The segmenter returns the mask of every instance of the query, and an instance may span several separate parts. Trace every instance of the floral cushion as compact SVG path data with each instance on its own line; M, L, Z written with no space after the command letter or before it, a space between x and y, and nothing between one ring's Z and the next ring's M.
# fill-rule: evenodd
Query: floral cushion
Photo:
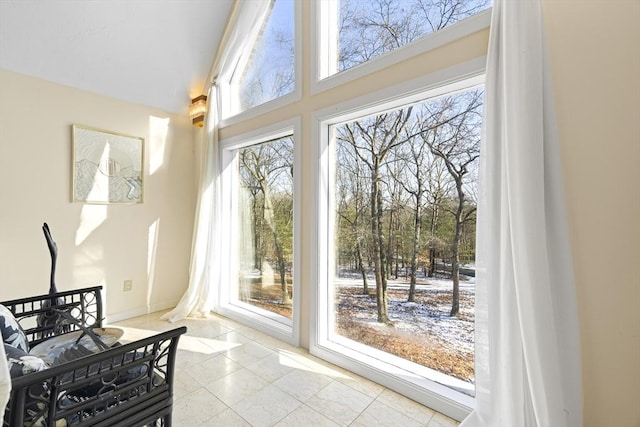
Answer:
M8 308L1 304L0 305L0 331L4 343L17 348L25 352L29 352L29 344L26 335L24 331L15 318L12 312Z
M36 356L31 355L18 348L12 346L5 343L4 348L6 355L11 378L22 376L34 372L41 371L49 367L43 360Z

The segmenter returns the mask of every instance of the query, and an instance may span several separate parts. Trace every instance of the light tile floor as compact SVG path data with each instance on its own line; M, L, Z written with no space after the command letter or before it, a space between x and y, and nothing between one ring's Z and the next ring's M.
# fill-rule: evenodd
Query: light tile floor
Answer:
M124 341L130 341L180 326L187 326L188 332L180 338L176 369L173 423L174 427L217 426L274 426L283 427L350 426L455 427L459 424L451 419L379 385L310 355L306 350L289 345L260 332L220 316L214 316L208 319L187 319L173 324L160 319L161 313L154 313L112 324L125 330Z

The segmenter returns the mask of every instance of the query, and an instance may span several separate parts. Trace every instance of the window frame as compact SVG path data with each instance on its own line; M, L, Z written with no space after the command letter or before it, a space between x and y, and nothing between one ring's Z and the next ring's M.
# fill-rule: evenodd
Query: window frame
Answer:
M331 1L318 1L311 9L311 21L312 39L316 42L311 44L311 74L310 78L312 95L332 89L381 70L387 67L454 42L475 33L489 28L491 19L492 7L435 32L430 33L413 42L371 59L348 69L330 74L329 70L333 68L337 69L337 65L330 64L331 60L337 56L335 44L336 33L335 27L330 20L337 20L337 2Z
M276 124L222 140L219 145L221 163L220 186L222 190L221 201L222 206L220 222L232 226L222 227L221 241L230 242L230 249L220 253L220 266L232 266L232 268L221 269L221 283L232 283L231 271L237 262L231 254L237 253L236 248L237 239L233 238L237 225L235 213L234 190L238 184L234 168L237 168L237 150L253 145L292 135L294 143L294 171L299 170L301 162L301 120L299 116ZM219 298L218 313L275 337L294 346L299 346L300 338L300 240L301 236L300 209L301 173L294 172L293 183L293 268L294 274L292 278L292 318L290 319L237 300L231 294L232 286L219 286Z
M317 111L313 114L312 123L316 149L314 156L317 202L315 222L318 226L318 231L313 237L314 241L312 257L317 260L315 264L313 294L318 303L312 304L310 353L381 384L429 407L457 419L464 419L475 406L475 398L426 378L419 377L416 373L354 350L354 345L347 346L331 337L331 300L334 254L330 252L333 245L333 217L330 213L333 205L330 177L333 152L330 148L330 129L332 125L405 105L469 88L483 84L486 67L486 55L395 86Z
M224 110L233 110L232 103L232 91L237 90L234 81L235 72L230 75L227 80L220 83L220 116L219 127L224 127L239 123L270 111L276 110L285 106L301 100L302 98L302 81L303 77L302 66L303 38L302 31L302 5L300 1L292 0L294 9L294 90L290 93L244 110L237 112L229 111L228 113Z

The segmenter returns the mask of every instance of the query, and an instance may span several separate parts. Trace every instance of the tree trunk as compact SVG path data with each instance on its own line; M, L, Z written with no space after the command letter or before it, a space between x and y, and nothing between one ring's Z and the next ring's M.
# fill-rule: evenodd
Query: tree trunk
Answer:
M393 238L393 230L394 210L392 207L389 211L389 218L387 238L387 245L386 249L385 256L387 262L385 271L387 272L387 276L385 276L386 280L390 278L393 271L393 248L392 244L394 239ZM381 211L382 203L380 203L379 208ZM383 244L383 240L381 238L381 244ZM382 211L380 215L382 218Z
M415 302L416 275L417 269L418 245L421 231L420 210L419 200L420 200L419 191L416 197L418 201L415 208L414 213L414 234L412 244L411 270L410 283L409 293L408 298L408 302Z
M452 307L450 316L457 316L459 313L459 243L463 224L462 217L465 197L463 192L461 180L456 180L456 184L458 195L458 205L455 214L455 232L452 247L452 260L451 258L453 287L452 298Z
M283 304L291 304L291 299L288 292L286 278L286 268L282 244L279 238L279 234L274 219L273 208L270 196L270 193L267 182L261 179L260 184L264 197L264 211L263 216L267 224L273 235L280 278L282 301Z
M381 323L388 323L387 300L387 282L385 268L385 261L382 216L382 197L379 186L380 184L378 174L378 165L376 164L372 171L371 208L371 220L374 266L376 285L377 321Z
M400 257L399 244L398 239L396 239L395 251L394 256L394 279L398 280L399 274L399 255Z
M357 239L356 248L357 269L360 271L362 278L363 284L363 288L362 295L369 295L369 290L367 277L365 268L363 262L361 248L361 243L360 239Z
M254 268L261 272L262 270L262 259L261 238L261 234L262 226L260 218L257 200L254 194L252 202L253 218L253 247L254 251L253 255L254 259Z
M436 249L433 247L429 247L429 266L428 277L430 278L434 277L435 273L436 265ZM432 211L430 229L431 236L435 236L437 227L438 217L438 208L436 203L433 204Z

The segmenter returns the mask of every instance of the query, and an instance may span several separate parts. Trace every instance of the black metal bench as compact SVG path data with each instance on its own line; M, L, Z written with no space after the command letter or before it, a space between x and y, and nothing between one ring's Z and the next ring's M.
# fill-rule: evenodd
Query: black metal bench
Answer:
M175 361L179 336L187 331L185 327L175 329L59 364L44 370L13 378L10 399L5 410L3 426L121 426L170 426L173 403L173 385ZM93 287L2 302L14 315L23 328L32 347L58 334L102 327L102 310L101 287ZM62 322L42 322L43 317L53 318L62 310L67 316L75 320Z

